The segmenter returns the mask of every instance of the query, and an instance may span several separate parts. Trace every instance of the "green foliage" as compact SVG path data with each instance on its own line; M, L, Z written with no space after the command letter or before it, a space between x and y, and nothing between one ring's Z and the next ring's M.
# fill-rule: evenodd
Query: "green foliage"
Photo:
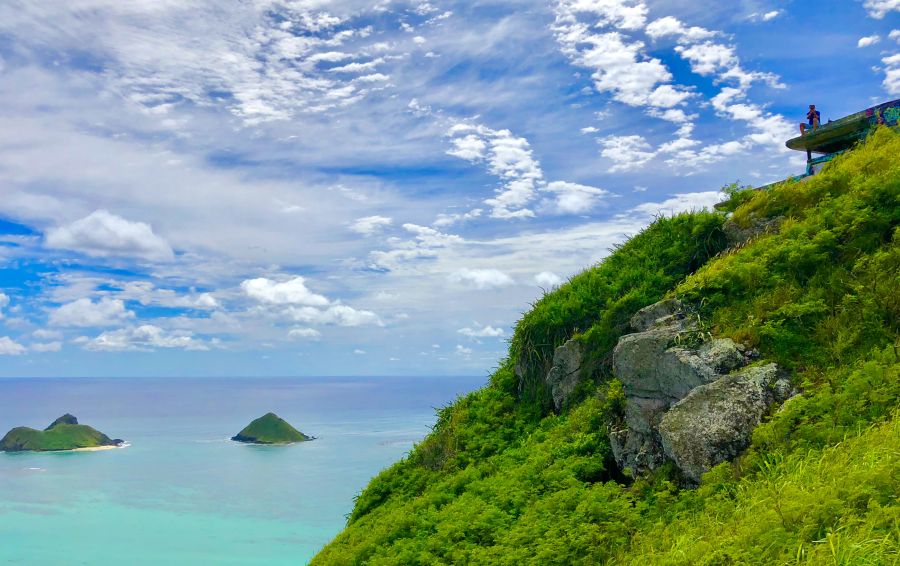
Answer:
M296 429L280 417L271 412L254 420L237 435L231 439L235 441L263 444L286 444L311 440L311 438Z
M703 213L660 220L598 265L541 299L518 325L509 356L485 387L440 410L436 428L407 458L377 476L360 496L347 528L314 559L315 564L893 564L900 562L900 451L900 190L900 136L882 127L863 146L832 161L821 174L798 183L784 183L766 191L733 191L734 222L745 229L781 218L779 229L720 254L719 216ZM708 472L697 490L679 489L666 469L629 483L613 468L607 434L623 411L622 385L608 376L608 356L632 312L669 292L692 305L700 330L758 348L763 358L789 368L801 392L756 429L747 453ZM583 391L584 399L562 414L545 416L538 387L532 397L519 394L515 363L543 373L554 347L576 334L593 350L597 380Z
M618 248L600 264L577 275L552 293L545 294L517 324L510 348L511 361L529 369L522 392L527 401L548 402L539 379L549 368L555 348L576 335L589 345L588 351L595 355L587 364L602 376L608 375L612 349L619 338L626 332L629 319L636 310L660 300L673 285L695 270L724 248L725 239L721 229L723 218L718 214L699 212L661 218Z
M115 443L104 434L87 425L71 424L67 415L58 419L45 430L38 430L27 427L18 427L11 430L0 440L0 451L54 451L103 446L110 446ZM72 417L71 422L78 422Z

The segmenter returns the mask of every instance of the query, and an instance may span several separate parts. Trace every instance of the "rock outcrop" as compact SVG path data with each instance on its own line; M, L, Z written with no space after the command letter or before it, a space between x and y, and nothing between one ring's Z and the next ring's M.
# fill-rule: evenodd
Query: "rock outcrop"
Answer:
M584 360L585 348L583 344L575 339L571 339L555 349L553 359L553 364L546 376L545 381L549 389L556 410L559 411L566 406L581 379Z
M694 482L699 482L701 475L712 467L726 460L731 460L747 448L752 431L761 421L773 404L784 402L791 394L791 384L778 369L775 363L748 368L696 388L663 415L658 428L663 449L666 455L673 460L686 477Z
M729 339L716 339L701 331L676 299L668 299L645 308L634 315L630 324L636 332L622 337L615 348L613 362L615 375L622 383L626 397L625 426L610 433L613 454L619 466L639 475L655 469L668 460L674 461L690 481L698 481L701 474L712 466L732 457L745 448L752 432L773 403L782 401L790 395L790 385L773 363L764 370L753 368L729 375L751 361L753 354Z

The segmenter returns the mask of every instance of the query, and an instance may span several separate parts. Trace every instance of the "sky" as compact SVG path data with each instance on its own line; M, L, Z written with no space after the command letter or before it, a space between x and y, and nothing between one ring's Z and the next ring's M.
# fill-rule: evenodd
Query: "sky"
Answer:
M606 0L429 2L332 0L71 0L60 2L6 0L0 4L0 376L127 376L484 375L499 364L517 320L538 298L602 258L657 217L710 206L721 199L720 188L732 182L758 186L803 171L805 157L783 147L813 102L827 121L900 96L900 0Z

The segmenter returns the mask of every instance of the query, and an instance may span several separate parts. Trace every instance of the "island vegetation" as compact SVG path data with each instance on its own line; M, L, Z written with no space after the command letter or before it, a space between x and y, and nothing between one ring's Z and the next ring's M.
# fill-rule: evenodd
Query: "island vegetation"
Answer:
M313 438L302 433L276 414L270 412L254 420L238 434L232 437L232 441L257 444L288 444L312 440Z
M786 182L763 192L730 187L728 201L716 212L696 212L661 218L592 267L541 298L517 324L509 352L484 387L439 410L433 431L403 459L376 476L357 498L345 530L320 552L312 564L851 564L895 564L900 556L900 450L900 163L900 135L882 127L860 147L837 158L821 173L802 182ZM618 466L611 439L626 419L627 395L615 372L614 351L640 309L665 299L678 300L693 323L689 332L676 337L687 342L726 338L743 347L753 369L775 364L790 380L789 400L771 406L738 455L707 469L698 482L688 481L671 461L643 474ZM562 346L573 341L585 345L588 371L558 405L545 377Z
M57 419L44 430L38 430L27 427L16 427L9 431L0 441L0 451L14 452L25 451L58 451L111 448L123 445L122 439L112 439L106 435L87 425L79 424L77 418L70 414L65 414Z

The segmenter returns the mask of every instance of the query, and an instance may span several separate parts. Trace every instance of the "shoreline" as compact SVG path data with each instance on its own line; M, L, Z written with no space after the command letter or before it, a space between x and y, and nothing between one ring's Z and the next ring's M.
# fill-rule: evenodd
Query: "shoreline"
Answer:
M126 442L116 445L110 445L90 447L86 447L63 450L59 450L47 451L45 452L90 452L110 450L130 447L130 443Z

